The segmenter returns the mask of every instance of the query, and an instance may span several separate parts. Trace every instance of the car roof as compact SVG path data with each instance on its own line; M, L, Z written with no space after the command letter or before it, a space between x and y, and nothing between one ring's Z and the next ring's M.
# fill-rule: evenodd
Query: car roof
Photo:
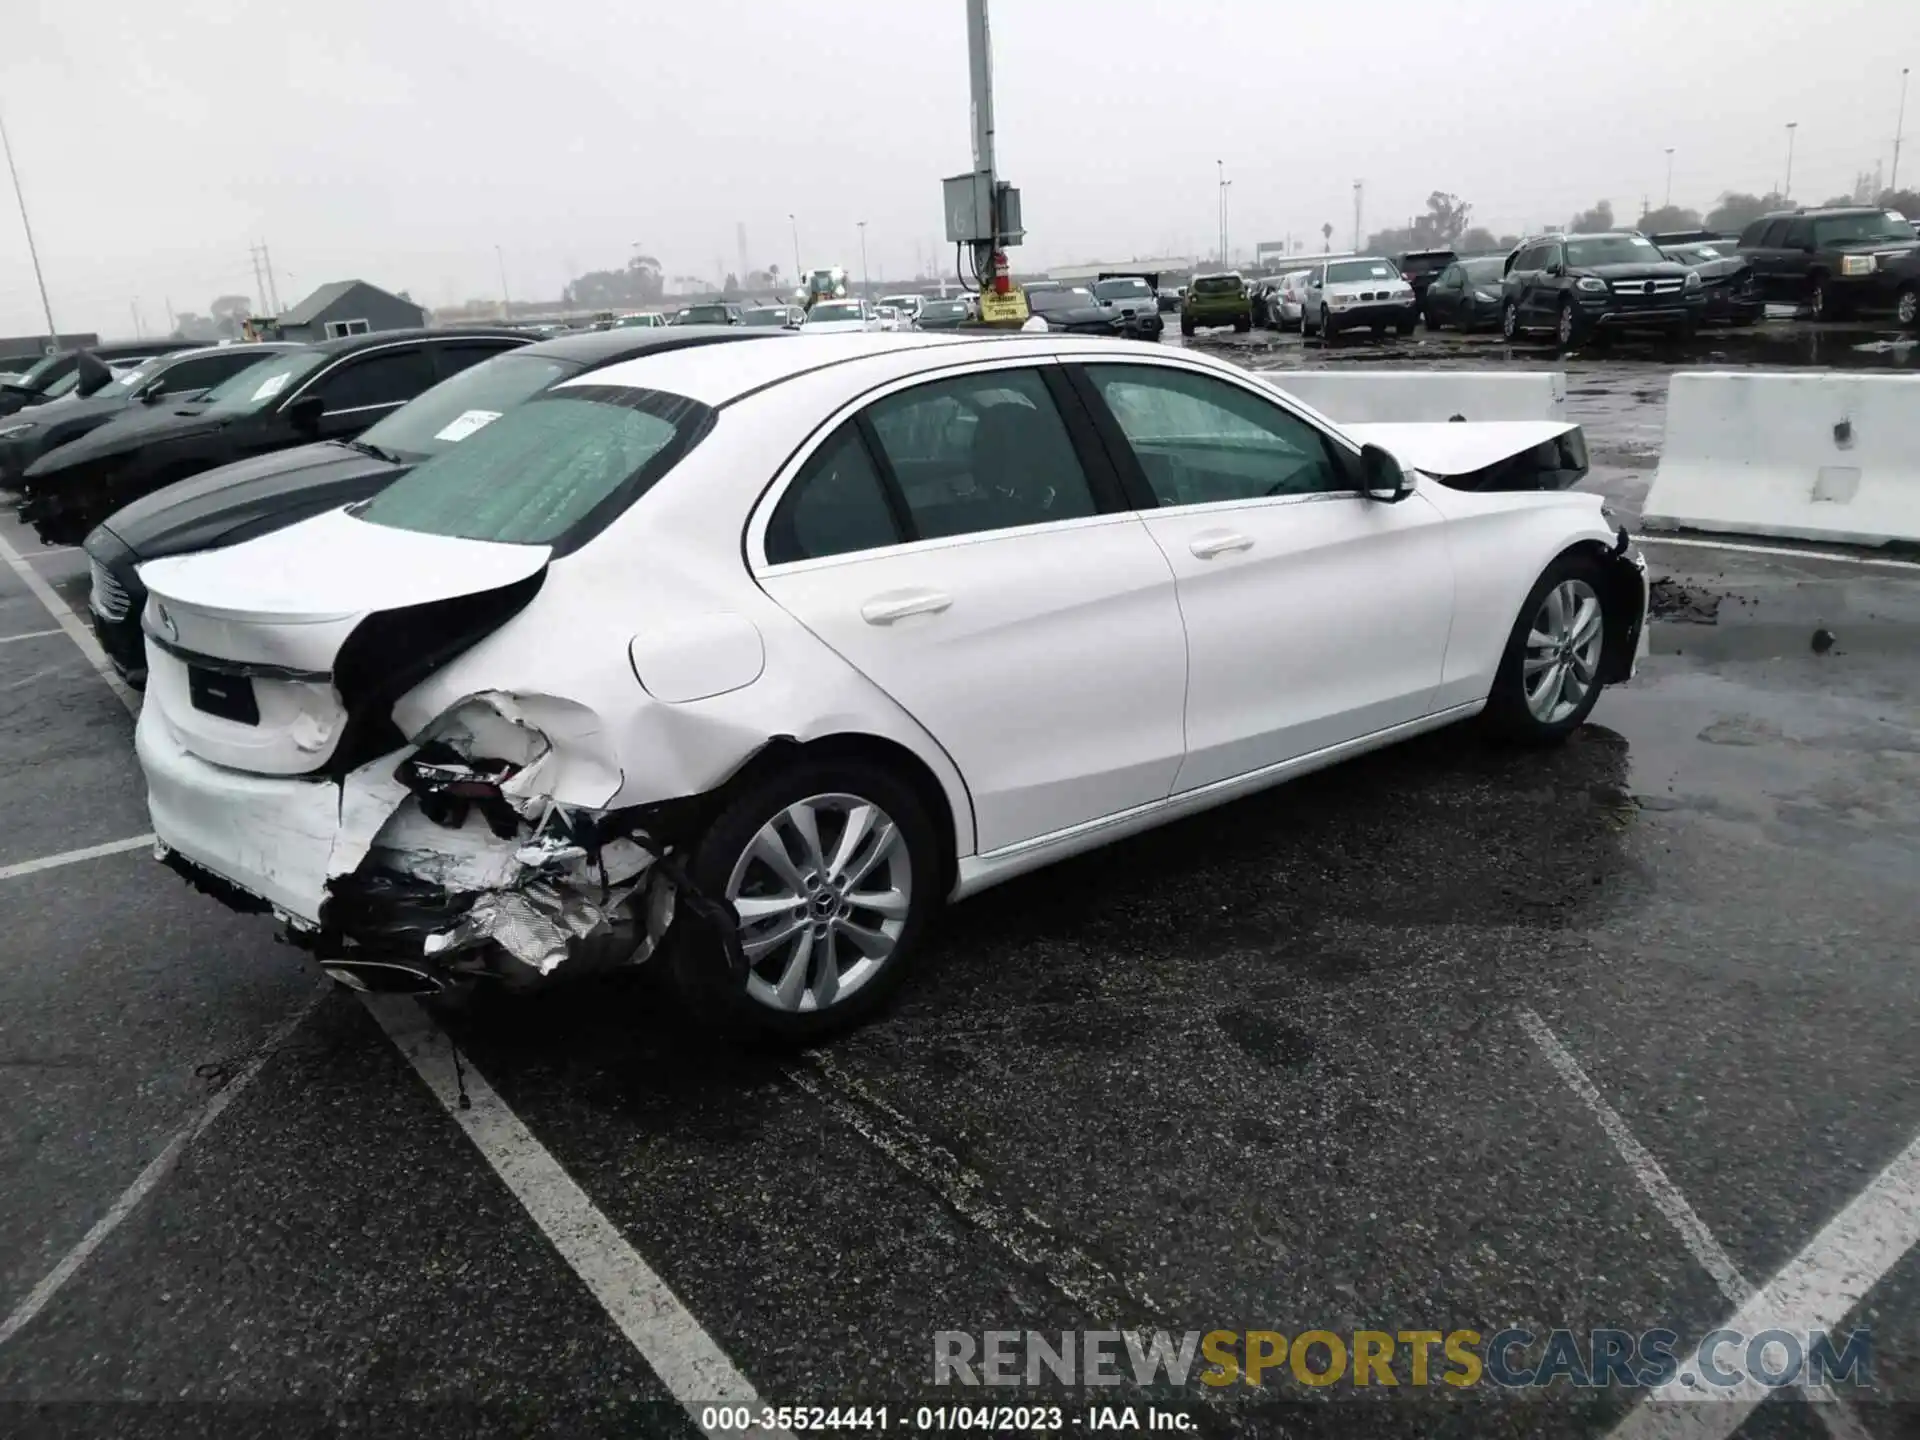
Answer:
M679 349L726 340L786 336L784 331L751 331L731 325L685 325L669 327L622 327L599 331L577 332L542 340L525 348L524 354L569 360L590 366L602 366L658 350Z
M1765 220L1784 218L1826 218L1856 215L1882 215L1891 207L1871 205L1855 205L1842 207L1795 208L1770 212L1758 218Z
M499 339L527 342L536 338L532 331L516 328L463 327L456 329L409 328L366 332L312 343L311 348L332 355L347 353L377 345L417 340Z
M1428 249L1410 250L1403 252L1403 258L1407 259L1420 258L1455 257L1456 251L1446 248L1438 248L1436 249Z
M1125 350L1163 358L1168 352L1159 345L1100 337L1041 336L1017 333L941 334L922 332L859 332L808 336L803 333L778 346L711 346L649 354L596 372L583 383L660 390L718 408L781 383L829 368L885 357L915 357L903 373L966 361L972 352L981 358L1044 359L1062 355L1092 354L1106 357ZM562 381L557 391L583 380Z
M238 341L225 345L207 345L166 352L152 358L166 361L170 364L178 361L238 352L265 357L270 355L301 351L312 347L299 342L281 341L259 341L247 342Z

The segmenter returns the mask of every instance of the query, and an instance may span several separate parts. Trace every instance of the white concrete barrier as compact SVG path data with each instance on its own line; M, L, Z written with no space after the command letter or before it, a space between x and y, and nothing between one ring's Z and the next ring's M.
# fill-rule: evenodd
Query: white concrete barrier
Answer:
M1566 378L1563 372L1488 372L1310 370L1257 372L1261 380L1296 398L1337 423L1402 423L1464 421L1558 421L1565 418Z
M1683 372L1671 377L1661 460L1643 509L1647 526L1788 537L1868 545L1920 540L1920 376L1823 373Z

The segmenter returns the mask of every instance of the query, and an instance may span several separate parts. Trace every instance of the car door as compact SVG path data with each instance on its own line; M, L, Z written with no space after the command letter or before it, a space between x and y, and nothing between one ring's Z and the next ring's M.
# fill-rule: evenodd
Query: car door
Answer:
M1166 797L1183 757L1186 644L1170 566L1120 492L1107 458L1056 365L1021 361L975 366L939 379L902 382L844 418L771 489L749 531L747 551L759 582L772 598L911 715L951 756L972 795L979 851L1002 849Z
M1797 303L1807 298L1815 249L1814 225L1810 219L1796 218L1787 223L1776 252L1778 256L1776 290L1778 299Z
M1462 308L1460 302L1464 293L1464 270L1457 262L1447 266L1428 288L1425 303L1427 315L1444 323L1462 323Z
M1537 245L1528 245L1517 251L1503 278L1503 305L1511 302L1522 325L1527 323L1531 286L1537 272L1537 263L1542 248Z
M1317 327L1319 314L1323 301L1323 291L1325 279L1325 266L1320 266L1311 270L1306 278L1303 299L1303 311L1304 323L1311 327Z
M1784 243L1789 220L1783 218L1765 222L1752 259L1763 294L1768 300L1783 301L1793 298L1788 285L1789 267L1786 262Z
M1186 755L1174 787L1179 793L1281 763L1426 716L1441 682L1453 608L1454 576L1442 514L1417 492L1394 504L1362 498L1357 487L1358 450L1315 425L1253 381L1237 382L1196 367L1128 359L1079 361L1070 369L1118 459L1149 532L1171 565L1187 636Z
M321 371L282 406L282 411L302 394L318 394L325 404L312 439L350 439L436 383L435 366L426 346L415 342L351 352Z
M1522 320L1532 328L1556 323L1560 297L1557 286L1556 267L1564 266L1563 247L1555 241L1537 247L1533 265L1528 274L1522 313Z

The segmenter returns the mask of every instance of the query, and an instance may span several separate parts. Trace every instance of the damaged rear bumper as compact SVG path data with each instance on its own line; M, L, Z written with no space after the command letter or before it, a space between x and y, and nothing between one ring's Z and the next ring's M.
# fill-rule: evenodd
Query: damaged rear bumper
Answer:
M412 976L397 988L430 989L464 975L486 975L516 983L537 983L564 965L571 971L642 962L651 955L673 918L681 871L668 842L644 827L645 814L565 806L539 794L515 792L508 777L538 778L550 748L541 733L521 724L519 754L469 764L444 740L399 748L340 776L280 777L254 775L212 764L191 753L155 705L144 707L136 734L159 858L236 909L273 913L293 942L315 953L329 972L346 981Z

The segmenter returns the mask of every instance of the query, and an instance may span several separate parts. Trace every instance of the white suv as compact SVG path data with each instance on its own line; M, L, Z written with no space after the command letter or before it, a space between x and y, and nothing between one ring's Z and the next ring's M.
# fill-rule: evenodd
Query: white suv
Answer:
M1412 332L1419 311L1414 290L1391 260L1381 257L1361 257L1326 262L1313 268L1308 279L1300 323L1302 334L1318 333L1328 340L1342 330L1369 328L1377 335L1391 328L1396 335Z

